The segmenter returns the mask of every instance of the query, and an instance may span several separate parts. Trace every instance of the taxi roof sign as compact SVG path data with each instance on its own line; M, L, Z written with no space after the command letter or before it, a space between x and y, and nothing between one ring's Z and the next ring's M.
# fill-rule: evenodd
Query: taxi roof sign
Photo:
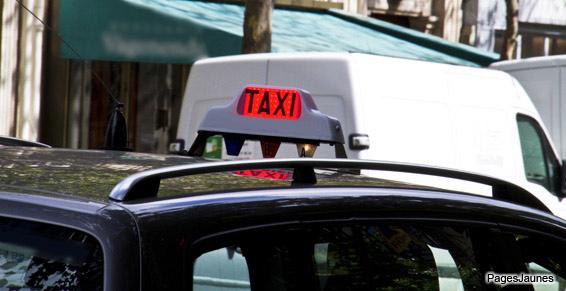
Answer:
M252 86L249 86L245 88L238 101L237 108L237 112L242 115L252 117L280 119L297 120L301 114L302 104L299 91L294 89L276 88Z
M228 104L224 106L215 106L208 111L200 125L197 138L189 150L188 155L202 155L207 138L214 135L223 135L225 139L267 140L294 143L307 143L316 144L325 143L343 145L344 139L341 124L337 119L324 114L319 111L311 95L306 91L294 88L275 87L251 85L244 88L241 93Z

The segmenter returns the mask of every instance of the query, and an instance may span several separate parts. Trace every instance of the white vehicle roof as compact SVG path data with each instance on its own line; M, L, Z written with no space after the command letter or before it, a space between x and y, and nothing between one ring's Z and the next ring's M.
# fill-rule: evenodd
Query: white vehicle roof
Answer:
M490 67L491 68L508 71L528 69L538 68L557 67L566 66L566 55L558 55L554 56L535 57L524 59L503 61L491 64Z
M434 82L434 78L440 73L451 75L483 76L501 80L505 79L510 81L514 78L503 72L485 69L424 61L356 53L332 52L299 52L295 53L274 53L250 54L210 58L197 61L193 66L192 71L206 68L208 74L198 74L201 78L205 76L206 80L191 80L191 75L189 81L193 90L206 88L207 96L190 96L197 99L208 99L216 97L225 97L226 91L232 91L234 96L239 93L244 86L250 84L297 87L308 91L313 94L336 93L336 85L328 82L332 77L342 82L342 87L358 81L360 77L371 75L376 71L409 76L421 73L420 79L424 82ZM277 64L292 63L296 66L303 62L309 65L302 68L292 67L281 68L297 77L285 76L290 84L271 84L268 73L273 71L270 66L274 60ZM506 103L521 107L531 112L536 112L528 97L517 95L515 100L507 100ZM566 55L561 58L554 58L556 62L566 62ZM499 102L503 100L487 99L482 102ZM514 63L514 61L496 63L501 65ZM312 78L304 78L312 73ZM225 78L229 74L234 74L229 78ZM284 70L277 70L279 75ZM319 81L324 79L324 85ZM344 94L345 98L351 94ZM430 72L433 74L427 74L423 72ZM381 72L379 76L385 76ZM416 81L412 77L411 82ZM377 87L379 83L374 82ZM211 82L216 86L211 86ZM321 78L320 74L324 74Z

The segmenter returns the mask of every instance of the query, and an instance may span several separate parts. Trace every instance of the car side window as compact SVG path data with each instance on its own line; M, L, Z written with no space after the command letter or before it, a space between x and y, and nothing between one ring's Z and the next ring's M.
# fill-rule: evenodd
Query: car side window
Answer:
M273 233L257 234L244 239L239 245L215 249L201 255L194 261L193 278L193 290L318 290L323 291L346 290L482 290L482 276L474 254L470 235L467 230L450 228L440 229L419 228L408 226L375 226L342 226L295 230Z
M552 151L549 144L535 120L523 115L518 115L517 120L522 153L525 173L527 180L541 185L551 192L556 194L559 190L560 177L559 172L559 164Z
M519 235L516 240L519 247L523 263L527 265L528 272L532 274L551 275L553 276L555 280L549 284L533 284L534 291L554 291L565 290L566 286L566 255L564 255L564 243L556 242L556 241L534 236L529 236Z
M193 282L193 290L198 291L206 291L219 290L224 291L233 290L237 290L241 291L250 290L249 272L245 258L241 255L241 249L234 247L226 247L218 249L200 255L194 263Z
M235 238L222 238L221 241L231 241L230 246L212 250L198 256L194 262L193 275L193 290L205 291L210 290L276 290L280 291L303 290L327 291L342 290L422 290L426 291L481 290L522 290L539 291L564 290L566 274L566 257L563 253L566 242L554 238L550 239L539 234L481 226L459 226L395 224L349 225L344 224L271 230L240 234ZM506 285L499 279L511 274L534 274L554 277L552 282L533 281ZM499 278L488 280L488 274L498 274Z
M560 291L565 290L566 286L566 280L562 277L538 264L531 261L528 265L529 273L534 274L552 275L555 277L556 281L546 285L533 285L535 291Z
M100 245L92 236L79 231L63 227L15 219L0 217L0 289L13 290L25 289L30 290L103 290L103 255Z

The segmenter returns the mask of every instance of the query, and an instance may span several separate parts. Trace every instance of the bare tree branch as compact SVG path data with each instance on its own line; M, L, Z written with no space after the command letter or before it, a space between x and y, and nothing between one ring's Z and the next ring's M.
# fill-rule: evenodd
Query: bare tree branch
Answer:
M519 25L518 20L518 0L506 0L506 13L507 11L506 20L506 30L505 30L503 46L501 53L501 60L509 60L513 58L513 54L515 50L517 42L517 38Z

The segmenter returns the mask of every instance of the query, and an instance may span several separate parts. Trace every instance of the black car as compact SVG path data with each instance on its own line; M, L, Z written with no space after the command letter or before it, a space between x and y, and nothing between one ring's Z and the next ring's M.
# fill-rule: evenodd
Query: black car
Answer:
M531 204L521 189L502 181L472 174L418 166L365 161L298 159L280 160L213 162L198 158L125 152L3 147L0 152L0 290L358 290L500 290L503 285L506 290L563 290L566 282L566 223ZM497 199L366 177L355 171L360 169L405 171L464 179L491 185ZM488 275L509 274L516 276L535 273L552 281L525 285L486 282Z

